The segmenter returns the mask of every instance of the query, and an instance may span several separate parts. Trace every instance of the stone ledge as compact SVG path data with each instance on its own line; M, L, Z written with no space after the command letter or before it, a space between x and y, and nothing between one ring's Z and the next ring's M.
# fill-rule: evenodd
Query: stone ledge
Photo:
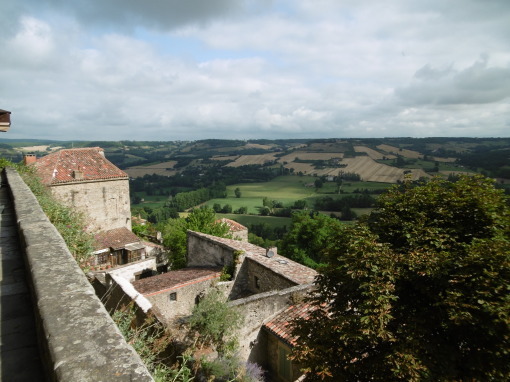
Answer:
M131 346L127 344L122 335L102 304L96 296L92 287L72 256L59 233L45 216L35 198L18 174L13 169L5 169L13 200L19 229L20 239L23 247L33 299L37 304L34 308L38 323L38 337L49 381L72 381L95 382L126 381L147 382L154 381L138 355Z

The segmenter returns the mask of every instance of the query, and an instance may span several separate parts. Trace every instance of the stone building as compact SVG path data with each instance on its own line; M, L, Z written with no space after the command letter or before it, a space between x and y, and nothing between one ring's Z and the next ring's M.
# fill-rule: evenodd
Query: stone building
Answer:
M267 362L266 367L273 377L274 382L284 382L295 381L302 375L299 365L288 358L288 357L299 338L293 336L290 324L293 320L300 318L307 318L312 308L310 304L302 302L291 306L275 316L269 321L265 322L262 328L266 335Z
M123 266L122 274L131 280L142 274L152 271L156 272L157 262L148 258L159 255L163 252L161 246L141 241L135 234L131 232L132 223L131 217L128 175L105 158L104 150L98 147L86 148L64 149L37 159L34 155L26 155L25 163L34 165L43 183L49 187L53 195L65 205L80 212L85 216L88 232L94 234L95 244L94 258L90 264L94 270L103 270ZM137 263L127 269L126 264Z
M163 323L171 326L181 318L190 315L196 303L212 288L216 288L223 292L230 306L237 310L245 320L238 334L240 345L239 356L246 360L257 363L270 373L273 381L288 382L296 380L300 375L299 368L286 358L292 346L292 341L284 336L285 323L289 316L312 289L317 272L305 266L277 254L276 249L268 250L241 240L227 239L188 230L188 241L187 268L134 281L128 285L124 279L114 276L108 280L108 295L104 300L108 307L116 307L134 301L143 301L143 312L151 311Z
M94 233L124 227L131 231L131 216L129 190L129 179L127 174L118 168L105 158L103 149L98 147L87 148L64 149L37 159L31 158L43 183L49 186L54 196L66 205L83 213L87 218L87 231Z

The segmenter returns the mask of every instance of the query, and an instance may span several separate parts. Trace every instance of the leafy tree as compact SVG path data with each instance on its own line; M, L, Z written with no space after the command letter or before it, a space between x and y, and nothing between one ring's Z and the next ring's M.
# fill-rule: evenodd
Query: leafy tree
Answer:
M282 255L313 268L317 268L320 263L325 262L321 252L338 229L339 230L342 224L337 220L322 214L301 211L292 214L292 224L289 232L285 236L282 241L281 248Z
M237 187L234 192L235 193L235 197L237 198L241 198L241 196L242 194L240 189L241 188Z
M186 266L187 240L187 231L191 230L208 234L220 237L229 237L229 228L226 224L218 222L214 211L210 208L206 207L192 210L186 218L170 219L161 228L164 246L170 249L170 261L172 269L178 269Z
M315 180L314 183L316 189L319 189L323 187L324 183L323 179L319 178Z
M237 345L237 340L234 333L241 327L242 321L242 317L238 311L228 306L226 299L222 292L216 289L212 289L205 296L193 309L189 322L191 331L199 334L199 341L204 345L214 345L220 354L233 350Z
M247 214L248 212L248 208L245 206L243 206L238 209L234 211L234 213L239 214Z
M296 320L294 333L301 338L294 350L294 359L304 365L309 381L400 381L463 381L486 380L501 381L510 379L510 210L507 198L487 179L480 177L463 177L456 183L435 179L424 185L414 186L409 183L393 188L379 199L379 206L366 221L353 226L341 226L327 243L323 252L328 264L321 272L317 282L317 293L309 300L314 309L307 320Z
M221 212L224 213L228 214L232 212L232 205L228 204L225 204L222 209Z
M294 202L293 207L295 209L305 209L307 206L307 201L303 199L299 199Z

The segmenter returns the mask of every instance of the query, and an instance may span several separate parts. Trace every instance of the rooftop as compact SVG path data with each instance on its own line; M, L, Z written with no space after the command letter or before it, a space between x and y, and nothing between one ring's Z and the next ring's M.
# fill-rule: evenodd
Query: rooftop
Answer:
M128 244L139 243L140 239L133 233L125 227L118 228L101 232L95 235L94 234L95 248L97 250L108 248L118 249L123 248Z
M270 321L263 325L264 329L270 332L291 346L295 345L297 337L292 335L292 331L291 322L298 318L308 318L310 311L314 309L310 304L306 303L295 305L289 307Z
M239 223L233 220L225 218L221 218L223 219L219 219L218 222L223 223L228 225L230 231L232 232L236 232L248 230L246 229L248 228Z
M178 270L172 271L155 276L137 280L132 283L136 290L146 296L159 293L171 289L175 289L184 286L214 278L219 277L221 273L221 270L216 268L186 268Z
M299 285L313 283L318 273L314 270L285 257L276 254L270 258L266 256L266 251L264 248L248 243L237 240L221 238L214 236L192 231L188 231L192 234L223 245L234 250L239 250L244 252L246 257L252 260L295 283Z
M47 155L38 159L35 164L38 172L44 184L51 185L76 182L118 179L128 179L128 175L105 158L103 149L99 147L92 148L86 148L64 149Z

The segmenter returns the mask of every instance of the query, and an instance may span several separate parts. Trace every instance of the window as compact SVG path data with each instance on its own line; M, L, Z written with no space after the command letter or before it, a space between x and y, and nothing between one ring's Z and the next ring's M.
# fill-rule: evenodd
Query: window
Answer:
M291 381L292 373L292 362L287 358L290 354L290 349L280 344L279 343L278 352L278 373L279 377L286 381Z
M109 263L109 252L104 252L96 255L97 260L97 264L104 264Z
M169 300L172 301L177 301L177 296L176 292L172 292L174 293L170 293L169 296Z

